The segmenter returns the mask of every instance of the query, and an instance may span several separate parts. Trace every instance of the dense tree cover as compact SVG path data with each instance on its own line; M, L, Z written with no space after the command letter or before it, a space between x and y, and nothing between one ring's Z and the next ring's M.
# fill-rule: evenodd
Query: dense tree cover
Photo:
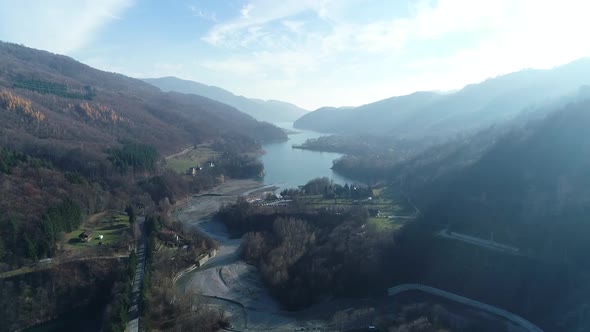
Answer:
M79 204L69 199L63 201L49 208L43 215L38 225L34 223L28 225L20 223L14 218L6 218L0 219L0 261L13 263L20 258L27 258L32 260L52 256L55 252L55 245L57 240L62 237L64 232L70 232L76 229L80 224L82 220L82 210Z
M79 204L68 198L57 205L49 208L47 212L42 217L42 228L46 237L46 241L47 251L43 251L44 244L37 243L38 251L38 256L48 255L52 253L53 245L58 239L58 234L61 232L71 232L78 228L82 222L83 214L82 210ZM29 257L34 259L36 257Z
M240 152L258 150L260 141L287 138L281 130L271 125L259 122L229 106L202 97L163 92L148 84L121 75L99 71L79 63L69 58L8 43L0 43L0 80L7 102L0 102L0 141L4 145L15 146L32 145L42 150L47 142L64 150L80 147L89 154L102 154L104 150L118 141L135 141L154 146L161 153L171 153L188 144L203 142L227 141L236 146ZM15 82L68 82L69 86L82 87L83 92L89 90L97 93L91 102L80 102L53 94L46 94L14 86ZM43 117L44 121L22 121L29 113L37 118Z
M11 173L12 168L23 162L27 161L27 157L25 154L1 147L0 148L0 172L7 174Z
M396 313L394 320L390 317L379 317L377 324L381 330L389 332L449 332L453 331L480 332L497 332L510 330L504 322L495 320L494 317L487 318L470 314L465 311L454 312L453 310L439 304L432 304L425 302L406 304Z
M236 205L227 207L218 214L235 236L245 235L241 250L244 259L258 267L265 281L273 293L284 306L290 309L301 308L331 296L365 296L382 292L385 288L385 277L377 271L387 262L386 252L393 244L393 233L380 231L367 222L367 212L361 208L354 208L347 211L326 211L304 212L293 210L270 210L250 205L244 200L240 200Z
M224 175L234 178L251 178L260 176L264 170L264 166L257 158L245 155L237 154L239 153L224 152L218 158L214 160L214 169L212 170L213 174Z
M130 142L125 142L121 148L112 148L108 150L109 158L113 165L123 171L125 171L131 168L136 171L140 171L153 170L158 159L159 155L155 147L145 144Z
M176 274L193 265L197 257L207 250L214 249L217 245L212 239L192 228L185 228L179 223L167 217L167 211L161 211L159 215L150 215L146 217L144 228L148 239L146 271L142 293L142 325L149 330L175 330L212 332L229 327L229 319L222 311L209 308L195 303L193 295L188 293L178 295L173 279ZM165 234L169 234L173 232L180 235L181 243L178 248L170 250L156 250L157 247L163 245L159 239ZM183 249L182 245L187 245L188 249Z
M584 304L590 290L584 281L590 273L587 257L589 229L587 219L590 179L586 171L590 165L590 142L586 126L590 121L587 102L572 104L546 118L524 124L490 129L473 136L441 144L390 169L395 186L401 195L409 197L423 212L423 217L416 223L406 225L396 236L396 245L390 252L391 260L404 267L403 271L392 271L390 265L384 266L384 273L398 276L391 283L403 280L414 282L418 281L502 307L528 318L549 330L583 330L590 326L588 320L572 318L585 310ZM520 255L499 254L474 246L436 238L435 234L447 226L452 230L511 245L520 248Z
M86 86L81 89L76 89L74 90L70 88L65 84L60 83L37 80L19 80L14 83L14 87L26 89L42 93L51 94L67 98L82 99L92 100L96 95L95 89L90 86Z
M0 270L6 269L10 265L18 265L27 261L54 255L55 250L55 242L63 237L64 232L70 232L78 227L84 214L106 207L106 203L110 195L98 186L90 183L78 175L63 172L55 168L51 163L3 148L0 153L5 172L0 173L0 194L3 198L0 202L0 255Z
M121 211L128 205L149 210L166 203L191 191L209 187L216 182L216 174L185 181L155 169L159 154L174 153L190 144L212 141L212 146L232 145L235 153L258 151L261 141L287 137L281 130L271 125L258 122L230 107L201 97L164 93L142 82L119 75L95 70L66 57L0 42L0 152L0 272L36 263L36 259L51 256L55 261L64 254L62 243L66 231L74 229L80 222L79 214L88 215L111 209ZM89 90L96 94L91 102L82 102L60 92L61 87L52 84L67 81L70 86L93 86ZM123 282L114 288L99 283L105 296L111 296L119 304L124 303L128 287ZM28 294L12 307L2 306L0 317L9 317L7 311L28 312L33 297ZM64 293L71 291L81 298L92 298L93 294L79 293L74 283L67 289L68 276L60 275ZM34 82L45 82L44 91L23 86L15 86L15 82ZM51 294L55 301L67 301L71 304L79 303L69 296ZM124 320L122 306L114 305L108 311ZM89 278L86 285L95 285L97 278ZM3 289L25 289L24 284ZM45 285L37 290L50 289L55 285ZM116 322L112 315L104 321ZM146 194L146 183L152 185ZM15 294L6 293L7 300ZM140 172L120 172L126 169Z
M22 121L30 122L40 122L45 120L45 114L33 108L31 101L13 94L11 92L4 90L0 90L0 107L7 110L9 112L14 112L18 118Z
M104 311L103 317L102 321L104 325L103 330L107 332L125 332L129 318L128 315L132 292L133 282L135 275L138 259L134 251L132 251L126 263L125 270L121 272L119 278L112 287L109 301Z
M384 135L354 134L342 135L336 135L322 136L318 138L306 140L303 144L292 146L296 148L318 151L325 151L343 153L360 157L371 158L398 159L403 158L432 144L434 139L429 138L401 139L395 136L383 134Z
M114 304L122 295L120 286L126 278L125 264L118 260L94 260L73 262L61 264L51 269L43 270L13 277L0 279L0 331L11 331L20 330L56 318L71 322L77 320L81 323L90 321L98 329L105 327L105 331L110 331L102 323L114 321L119 313L114 311Z
M372 196L372 190L371 186L353 184L349 185L347 182L344 186L342 185L333 183L330 179L325 177L323 178L317 178L309 181L308 183L301 187L301 190L287 189L280 193L285 196L295 196L303 194L308 195L323 195L324 198L341 198L364 199Z

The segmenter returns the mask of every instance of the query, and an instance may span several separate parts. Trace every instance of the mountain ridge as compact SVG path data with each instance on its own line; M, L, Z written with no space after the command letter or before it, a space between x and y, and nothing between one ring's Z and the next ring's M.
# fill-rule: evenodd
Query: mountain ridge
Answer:
M392 134L402 137L423 137L431 135L446 136L484 127L513 117L526 108L539 106L554 99L573 92L581 86L590 84L590 58L584 58L550 69L527 69L487 79L479 83L470 84L459 90L451 93L419 92L407 95L393 97L360 106L348 111L336 112L332 109L320 109L309 113L298 119L295 123L296 128L339 134L375 132ZM416 104L405 104L401 101L412 96Z
M241 111L252 116L258 120L270 122L286 122L295 120L308 111L293 104L277 100L265 100L237 95L225 89L190 80L182 79L171 76L158 78L143 78L141 80L161 89L163 92L175 91L180 93L200 95L232 106Z

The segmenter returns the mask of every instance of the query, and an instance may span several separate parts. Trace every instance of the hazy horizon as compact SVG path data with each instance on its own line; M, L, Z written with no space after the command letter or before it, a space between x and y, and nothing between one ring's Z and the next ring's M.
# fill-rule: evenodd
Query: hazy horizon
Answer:
M91 66L139 78L173 76L223 88L236 94L254 98L287 101L310 110L326 106L357 106L390 97L420 91L445 91L459 89L468 84L480 82L488 78L527 68L550 68L590 55L590 46L581 41L590 24L584 16L590 4L575 0L558 2L521 0L492 2L459 0L428 1L424 0L395 2L382 0L303 1L293 0L279 2L264 0L238 1L185 1L158 3L135 0L112 0L96 2L63 0L41 3L30 1L13 2L1 0L0 4L11 10L0 13L0 39L70 56ZM26 20L32 29L20 29L18 23Z

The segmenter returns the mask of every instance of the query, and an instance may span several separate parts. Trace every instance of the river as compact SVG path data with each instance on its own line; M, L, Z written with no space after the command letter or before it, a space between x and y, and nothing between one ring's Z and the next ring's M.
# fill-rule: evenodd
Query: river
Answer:
M332 171L333 160L340 158L342 154L330 152L322 152L299 149L293 149L291 145L297 145L302 143L311 138L317 138L326 134L306 130L294 129L292 123L276 123L275 125L288 130L297 132L298 133L289 135L289 140L284 142L267 143L262 146L266 153L260 157L260 161L264 164L265 171L265 175L263 179L264 184L277 186L282 189L289 188L295 188L306 183L310 180L320 177L327 177L335 183L341 184L355 182Z

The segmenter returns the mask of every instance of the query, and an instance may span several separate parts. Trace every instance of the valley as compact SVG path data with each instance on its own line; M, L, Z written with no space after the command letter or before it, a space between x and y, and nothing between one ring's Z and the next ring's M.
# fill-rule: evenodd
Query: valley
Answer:
M573 3L489 2L426 1L418 4L388 1L236 1L149 2L120 0L91 3L7 4L0 14L0 279L0 332L25 331L160 332L274 331L355 332L584 332L590 330L590 240L590 49L583 46L587 10Z

